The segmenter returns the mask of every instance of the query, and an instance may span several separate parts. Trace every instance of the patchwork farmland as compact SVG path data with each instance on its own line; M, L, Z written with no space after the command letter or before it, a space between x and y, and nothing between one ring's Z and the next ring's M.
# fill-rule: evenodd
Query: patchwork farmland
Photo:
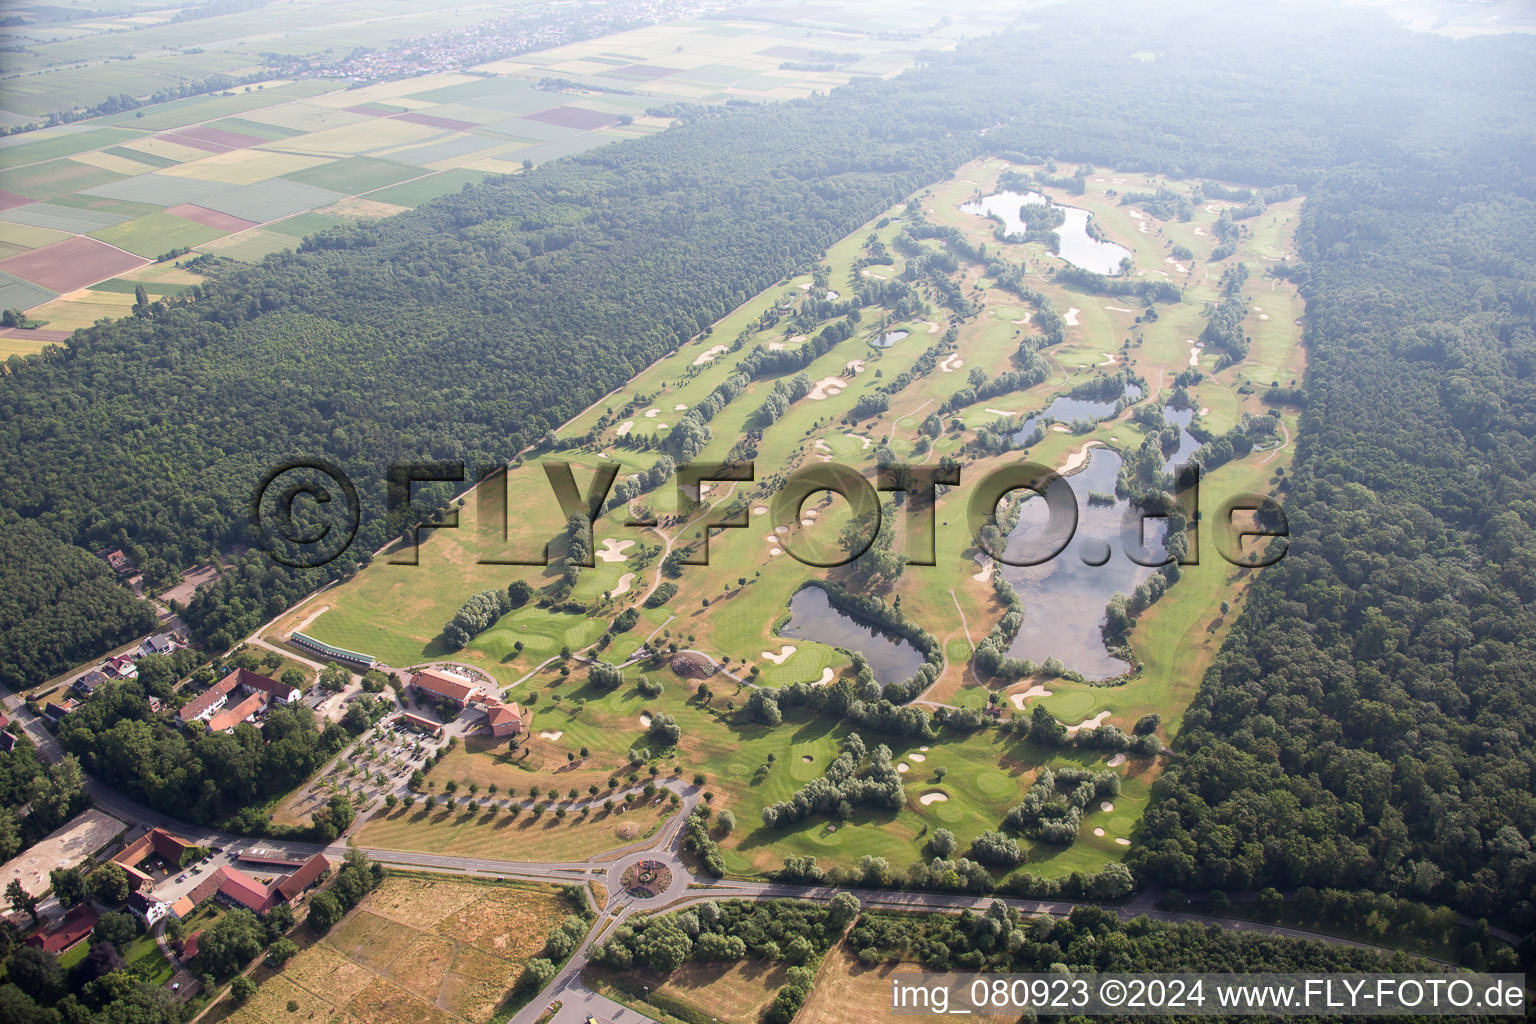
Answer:
M29 328L0 328L0 357L34 351L104 317L131 313L133 285L143 284L152 301L168 293L155 285L196 283L193 273L169 279L161 272L206 254L251 261L296 245L308 235L346 221L391 216L493 174L508 173L666 127L670 118L649 114L676 102L772 101L805 97L863 77L889 77L910 66L923 49L949 49L964 35L1000 27L1015 15L1000 2L985 6L960 29L928 3L833 3L795 8L742 8L739 18L698 17L639 28L499 60L365 85L344 78L261 78L251 52L305 54L324 29L345 26L348 45L384 47L402 37L483 22L485 9L471 5L432 5L396 0L382 19L349 3L287 5L284 24L311 25L310 33L270 40L267 23L254 11L177 21L174 8L149 14L96 12L90 19L0 28L0 40L22 48L7 64L13 76L0 91L0 124L20 125L65 105L84 106L119 93L137 97L200 73L232 74L248 85L0 138L0 308L24 311ZM176 74L161 70L167 49L205 45L206 52L175 54Z

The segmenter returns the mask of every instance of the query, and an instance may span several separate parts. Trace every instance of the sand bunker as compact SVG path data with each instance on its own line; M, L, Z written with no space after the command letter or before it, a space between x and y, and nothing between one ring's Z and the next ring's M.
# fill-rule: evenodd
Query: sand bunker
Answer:
M729 351L728 346L722 344L714 346L699 355L694 361L693 365L697 366L705 364L710 362Z
M1100 805L1100 810L1106 813L1112 812L1114 809L1114 804L1109 801L1103 801Z
M1202 417L1208 415L1210 411L1209 407L1202 407L1200 410L1200 414Z
M838 394L846 387L846 383L841 377L829 376L817 382L807 396L809 399L819 401Z
M631 419L624 422L616 431L616 436L627 436L633 428L635 421Z
M931 748L928 746L920 746L919 749L922 752L928 752Z
M674 411L684 411L688 408L687 404L679 403L674 406Z
M941 371L947 373L953 372L961 366L963 366L963 362L958 353L952 353L938 364Z
M919 799L921 804L925 805L929 805L940 802L944 802L949 799L946 793L939 792L930 792L922 795Z
M852 433L843 435L861 442L861 450L866 450L870 447L872 443L870 439ZM814 513L806 513L810 515Z
M855 374L861 373L865 368L864 360L860 359L855 359L849 361L845 368L846 371Z
M1113 768L1121 766L1125 764L1127 760L1127 756L1123 753L1117 753L1108 761L1108 767Z
M983 555L977 555L977 561L980 568L978 572L972 575L972 579L978 582L985 582L990 579L993 569L993 561L989 556Z
M766 348L770 351L780 351L785 349L785 344L782 342L769 342Z
M821 451L828 452L832 450L826 443L824 439L817 438L814 443L814 447Z
M1126 211L1131 218L1138 220L1142 220L1146 219L1146 215L1139 210L1132 208L1127 208Z
M812 283L808 282L798 285L801 290L809 291L812 287Z
M1063 316L1064 323L1070 326L1075 326L1079 325L1078 314L1082 311L1075 307L1070 307Z
M808 340L808 335L802 334L798 334L790 337L789 339L789 343L800 343Z
M1117 365L1118 359L1116 355L1112 353L1102 353L1107 358L1096 365L1101 366L1108 366Z
M812 519L806 518L800 520L800 524L803 528L807 528L813 525L815 521Z
M1065 727L1068 735L1074 735L1079 731L1085 728L1096 728L1106 719L1110 716L1110 712L1106 710L1100 712L1091 718L1079 723Z
M1028 690L1010 695L1010 699L1017 709L1023 710L1028 699L1032 697L1048 697L1054 692L1040 684L1032 685Z
M539 734L539 738L554 741L558 741L563 735L563 731L541 731Z
M1137 311L1131 308L1111 305L1105 305L1103 308L1107 310L1119 312L1128 312L1133 313Z
M752 509L754 515L761 515L766 514L769 510L767 506L758 505Z
M904 763L897 764L898 773L904 774L910 771L910 766Z
M617 562L625 560L625 551L636 543L633 539L620 541L614 538L607 538L602 543L602 547L595 552L596 557L603 562Z
M657 430L663 430L668 428L668 424L665 422L658 422L656 425Z
M652 716L648 713L640 713L639 720L643 727L648 729L652 722Z
M824 685L832 682L835 678L836 674L832 668L828 667L823 669L821 676L816 685Z
M1195 346L1191 351L1189 362L1189 366L1198 366L1198 360L1200 355L1203 350L1203 346Z
M784 525L779 525L774 528L775 533L780 534L784 534L789 531L789 527Z
M1197 226L1193 228L1193 233L1198 236L1206 236L1207 232L1201 227Z
M1089 440L1080 449L1070 454L1060 470L1061 474L1066 475L1076 470L1086 463L1090 449L1098 446L1102 446L1102 442L1095 440Z
M610 598L622 595L629 591L636 574L632 572L626 572L618 580L614 588L607 593Z
M1119 845L1126 846L1131 846L1131 841L1126 838L1121 837L1115 839L1114 842Z
M920 753L910 753L907 758L916 763L921 763L926 761L926 756Z
M1104 837L1106 833L1102 827L1095 827L1093 830L1093 835L1097 837Z
M1270 315L1262 313L1258 315L1258 319L1263 320L1268 320Z
M930 334L938 333L940 329L940 323L933 321L923 321L927 326L929 335Z
M886 275L875 273L867 269L865 269L861 271L863 277L883 280L887 280Z
M776 557L781 556L783 552L781 548L775 547L769 550L770 557Z
M1057 423L1052 425L1051 429L1053 432L1064 433L1068 433L1071 429L1065 424Z
M659 408L654 407L647 410L643 414L645 418L654 418L659 415L661 411Z

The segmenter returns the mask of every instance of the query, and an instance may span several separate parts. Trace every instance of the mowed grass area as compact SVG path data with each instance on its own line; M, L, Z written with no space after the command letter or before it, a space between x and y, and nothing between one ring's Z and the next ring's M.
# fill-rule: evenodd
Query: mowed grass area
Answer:
M508 810L470 812L460 807L450 811L441 806L429 812L421 804L409 809L402 806L370 819L354 839L363 848L403 850L502 860L563 862L585 860L598 853L646 838L673 812L670 803L664 800L606 812L600 809L583 819L573 812L560 821L552 809L537 817L526 809L514 817ZM567 802L562 787L561 802Z
M321 940L301 931L304 949L279 971L263 965L255 972L258 994L224 1018L236 1024L271 1024L316 1018L407 1024L461 1021L484 1024L494 1019L529 959L540 953L547 932L573 910L554 886L394 872Z

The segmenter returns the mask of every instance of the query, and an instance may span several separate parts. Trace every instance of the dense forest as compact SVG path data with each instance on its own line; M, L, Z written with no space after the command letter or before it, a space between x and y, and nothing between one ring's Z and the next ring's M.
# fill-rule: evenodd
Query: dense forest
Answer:
M1513 179L1513 166L1498 169L1505 183L1471 185L1465 164L1423 168L1338 171L1313 184L1301 230L1303 290L1308 300L1309 404L1286 499L1292 543L1286 558L1264 573L1192 708L1130 860L1141 877L1179 888L1241 890L1326 884L1391 892L1530 930L1536 868L1536 684L1530 670L1536 651L1536 286L1536 211L1529 178Z
M0 588L0 682L30 687L63 668L78 663L145 633L155 625L155 610L117 582L106 562L9 511L0 508L0 572L6 584Z

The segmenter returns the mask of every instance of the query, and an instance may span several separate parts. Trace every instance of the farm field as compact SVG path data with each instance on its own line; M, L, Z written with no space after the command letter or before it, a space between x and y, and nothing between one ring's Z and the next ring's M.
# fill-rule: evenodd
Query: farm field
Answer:
M881 964L874 967L863 966L844 941L829 949L820 967L814 987L800 1013L820 1024L898 1024L923 1018L909 1014L896 1014L890 1009L891 975L898 973L922 972L924 968L918 963Z
M25 310L42 328L0 337L0 354L24 354L63 340L56 335L130 312L100 295L96 283L162 256L170 266L208 254L250 262L299 244L305 236L348 221L392 215L496 174L505 174L665 128L671 120L648 112L672 103L795 99L864 77L897 75L922 48L949 49L964 35L1004 26L1016 13L1000 0L986 4L960 25L936 17L926 3L849 0L747 20L691 17L519 55L365 85L345 78L263 76L260 53L304 56L345 38L346 45L386 47L400 39L468 27L491 16L481 4L388 0L382 5L295 0L284 5L281 34L274 38L269 19L254 11L181 19L176 4L148 15L128 10L83 20L51 7L34 16L61 20L0 28L0 41L18 43L13 77L0 87L0 124L23 125L51 111L85 106L119 94L141 96L185 84L190 76L224 74L246 84L0 139L0 306ZM72 247L104 243L91 260L75 261ZM59 274L60 257L70 257L71 272Z
M254 976L260 991L225 1019L236 1024L275 1024L296 1019L351 1019L380 1022L490 1022L515 984L525 963L541 951L546 933L573 909L552 885L486 881L396 872L321 939L313 940L279 971L262 965Z
M749 959L727 964L690 962L665 975L642 969L618 972L590 965L583 971L583 980L597 991L621 994L629 1000L646 1004L662 1012L691 1011L728 1024L755 1024L786 980L787 968L784 964Z
M1122 791L1085 809L1077 841L1065 846L1023 839L1030 873L1062 876L1124 859L1156 775L1152 760L1073 746L1047 746L1002 730L941 728L933 741L897 737L788 709L779 728L749 722L741 711L754 684L770 688L855 677L848 649L782 632L791 598L810 576L870 589L859 564L821 571L790 558L786 550L832 552L852 515L845 499L816 494L797 515L774 507L784 473L836 459L869 473L880 453L919 464L964 455L962 486L937 504L934 566L915 565L872 588L935 638L945 657L935 680L915 702L931 711L956 707L1026 719L1040 703L1070 730L1112 724L1128 734L1143 716L1159 715L1158 735L1169 740L1258 570L1233 567L1218 554L1215 528L1198 532L1199 558L1130 629L1128 670L1107 685L1037 670L1012 683L976 673L970 655L1004 612L963 510L967 481L1024 458L1072 473L1104 451L1131 456L1153 432L1136 410L1187 395L1192 429L1211 439L1255 417L1273 427L1273 440L1204 474L1200 508L1214 512L1229 495L1274 493L1290 461L1297 411L1263 404L1265 389L1297 380L1303 368L1295 288L1264 269L1288 254L1298 199L1273 202L1239 228L1234 256L1212 263L1218 220L1234 203L1202 203L1187 221L1158 221L1118 197L1163 188L1189 193L1192 183L1101 171L1086 177L1082 196L1040 185L1055 201L1091 210L1105 236L1130 251L1132 278L1174 279L1182 300L1157 303L1155 317L1055 277L1063 262L1040 243L997 240L992 221L959 209L1008 174L1036 172L980 160L892 208L829 248L823 263L764 291L564 426L559 446L467 496L457 529L426 532L416 567L390 565L391 551L326 597L323 615L303 610L307 633L402 668L449 654L442 627L469 596L522 578L542 594L484 630L451 657L486 672L535 714L526 743L470 739L433 769L435 783L587 791L652 753L644 716L671 715L683 736L661 768L704 769L718 806L732 809L739 825L719 841L731 872L757 876L797 853L844 865L874 853L900 871L921 858L932 831L949 828L962 843L997 826L1045 766L1118 772ZM750 443L758 479L709 485L698 508L667 480L630 504L662 518L655 528L629 528L615 510L594 523L594 566L573 572L486 563L561 549L563 518L539 462L567 461L582 492L605 464L625 481L656 464L676 423L758 353L792 352L853 308L839 297L861 293L858 326L803 366L810 388L767 424L758 410L792 373L760 375L716 412L697 460L728 460ZM959 289L945 292L937 279L909 292L892 291L912 256L911 229L925 225L1001 251L1064 319L1063 340L1041 350L1050 368L1039 382L978 399L972 389L1008 368L1045 314L965 259L948 276ZM887 746L902 769L906 801L896 812L855 808L848 818L764 828L761 813L822 773L850 731ZM1055 425L1022 447L989 442L1073 389L1114 375L1139 382L1140 400L1114 406L1100 419ZM1249 354L1226 367L1194 346L1227 267L1247 265ZM702 652L729 671L708 677L709 696L661 659L629 663L621 687L603 691L559 653L602 642L588 653L618 665L643 646ZM478 823L421 818L412 830L398 813L380 825L393 840L444 847L459 840L493 843ZM667 552L698 548L697 517L730 513L748 524L709 537L709 563L666 570ZM280 643L302 618L298 612L275 622L267 638ZM638 613L630 628L606 632L624 608ZM652 609L645 598L663 583L676 592ZM884 404L854 407L903 379ZM911 540L897 516L893 551ZM875 337L900 330L905 336L882 348ZM1172 259L1173 246L1188 247L1194 258ZM517 513L500 519L497 494Z

